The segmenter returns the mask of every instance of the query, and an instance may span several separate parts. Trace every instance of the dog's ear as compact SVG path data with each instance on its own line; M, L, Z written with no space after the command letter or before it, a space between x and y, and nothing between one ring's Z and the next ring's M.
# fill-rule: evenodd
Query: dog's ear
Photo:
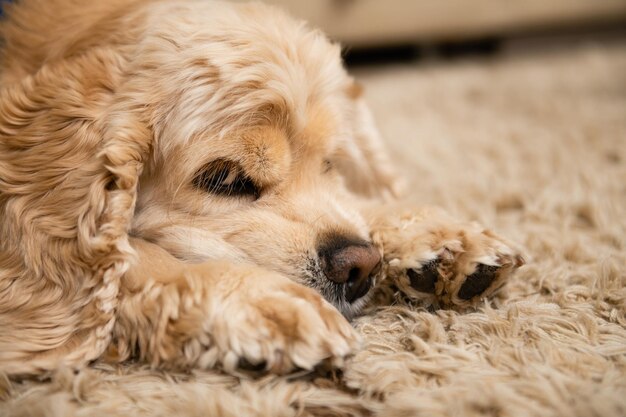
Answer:
M150 146L150 135L126 114L113 112L115 92L121 84L123 59L106 51L93 50L82 56L44 65L37 73L2 89L0 93L0 289L0 370L10 373L33 373L58 366L60 362L75 365L97 358L108 345L117 301L119 282L133 256L127 233L134 208L138 178Z
M338 151L336 156L332 162L345 178L348 186L352 191L362 195L382 197L386 199L398 197L402 192L403 185L394 170L380 135L370 111L362 95L363 89L358 83L354 82L348 86L346 92L352 104L352 137L348 139Z

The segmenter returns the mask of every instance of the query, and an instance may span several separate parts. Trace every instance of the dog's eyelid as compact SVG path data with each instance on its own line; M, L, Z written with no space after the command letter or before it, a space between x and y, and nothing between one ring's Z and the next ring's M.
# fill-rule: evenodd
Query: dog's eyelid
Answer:
M227 160L220 159L212 162L206 165L197 173L192 182L195 187L216 195L229 196L252 196L255 200L259 198L260 194L260 190L253 180L248 177L238 163Z

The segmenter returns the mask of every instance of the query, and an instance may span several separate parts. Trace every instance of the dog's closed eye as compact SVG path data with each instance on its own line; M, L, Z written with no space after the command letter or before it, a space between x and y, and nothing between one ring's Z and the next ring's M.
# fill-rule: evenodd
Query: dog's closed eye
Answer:
M225 196L249 196L255 199L259 198L260 192L259 187L245 174L239 164L228 160L220 159L212 162L201 169L195 177L193 181L193 185L198 188L213 194Z

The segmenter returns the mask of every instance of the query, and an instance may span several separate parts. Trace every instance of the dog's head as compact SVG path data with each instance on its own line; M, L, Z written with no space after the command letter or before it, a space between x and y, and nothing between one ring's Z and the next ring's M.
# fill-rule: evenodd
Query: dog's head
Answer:
M393 177L374 126L354 83L341 64L340 47L329 42L321 33L310 29L273 8L257 4L244 5L198 2L191 7L175 4L157 5L148 30L132 48L112 60L117 85L103 91L115 90L104 116L104 165L117 179L107 187L112 204L121 187L134 194L133 168L139 167L136 206L129 233L159 245L183 261L192 262L219 259L247 262L281 273L316 289L347 315L358 309L374 280L380 264L380 251L371 244L368 227L358 211L362 198L393 193Z
M310 30L272 8L256 5L245 5L219 12L218 18L208 18L199 10L177 11L175 21L161 20L156 31L143 41L119 109L119 123L151 137L151 157L146 162L140 179L136 212L131 228L133 234L156 243L187 263L218 258L251 263L273 270L320 291L328 300L348 315L360 308L380 266L380 251L371 244L367 224L359 213L360 197L393 193L393 179L377 134L355 85L342 66L339 46L330 43L320 32Z
M79 19L59 32L59 39L35 45L45 37L28 29L28 22L14 21L14 37L27 36L27 42L6 42L5 56L22 56L22 45L35 44L24 65L2 67L0 111L0 274L7 290L3 297L7 337L0 337L0 349L10 372L36 372L57 367L60 357L70 365L98 358L110 343L121 291L135 291L129 266L142 242L129 239L129 233L154 243L185 262L225 259L262 266L315 288L347 315L359 309L381 257L369 241L368 227L358 213L359 197L393 193L393 178L365 106L355 95L354 84L342 67L337 46L273 9L262 6L200 1L129 3L129 7L91 22ZM81 17L72 7L69 16ZM123 306L132 309L132 297Z

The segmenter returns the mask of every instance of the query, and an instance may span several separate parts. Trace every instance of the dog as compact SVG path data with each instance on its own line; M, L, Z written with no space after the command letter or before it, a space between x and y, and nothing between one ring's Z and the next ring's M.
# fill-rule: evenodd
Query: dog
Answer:
M133 358L159 367L183 369L220 366L232 372L245 362L275 373L311 368L325 360L337 363L359 347L359 337L347 321L372 300L373 286L393 285L410 295L440 305L469 306L496 291L524 261L515 246L477 224L457 221L436 208L408 208L393 202L402 190L360 90L342 64L340 47L316 31L271 6L194 0L114 0L95 2L22 0L6 7L6 19L1 25L2 51L0 118L0 369L10 375L36 374L62 366L82 366L92 360L124 361Z

